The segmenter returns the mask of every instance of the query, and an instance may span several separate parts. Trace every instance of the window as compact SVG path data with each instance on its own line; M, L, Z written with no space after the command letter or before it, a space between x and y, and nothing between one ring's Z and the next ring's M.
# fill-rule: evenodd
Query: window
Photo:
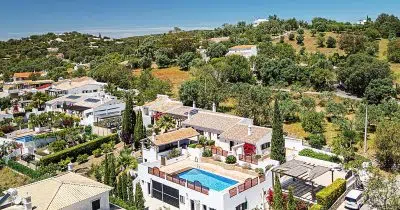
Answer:
M215 210L217 209L211 208L208 209L211 210Z
M96 199L98 200L92 201L92 210L96 210L100 209L100 199Z
M180 203L185 204L185 197L181 195L180 196Z
M270 148L271 143L269 142L262 144L261 147L262 150L269 148Z
M247 209L247 201L243 203L237 206L236 205L236 210L243 210Z

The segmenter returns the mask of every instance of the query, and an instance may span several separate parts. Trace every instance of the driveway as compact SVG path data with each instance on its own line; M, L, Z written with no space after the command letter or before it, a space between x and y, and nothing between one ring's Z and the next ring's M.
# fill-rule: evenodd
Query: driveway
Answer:
M366 204L364 204L361 208L360 210L373 210ZM349 209L345 208L345 203L343 202L339 207L337 210L347 210Z

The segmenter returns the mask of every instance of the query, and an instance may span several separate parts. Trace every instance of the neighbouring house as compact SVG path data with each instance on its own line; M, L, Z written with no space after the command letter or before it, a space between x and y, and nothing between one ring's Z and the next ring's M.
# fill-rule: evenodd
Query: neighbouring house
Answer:
M45 103L46 106L45 111L53 111L64 112L75 115L79 116L81 119L81 125L93 125L94 122L98 122L105 119L118 116L122 116L121 115L125 108L125 103L114 96L109 95L102 92L94 92L90 93L70 94L56 98Z
M208 39L209 42L218 43L228 41L231 39L228 37L215 37L217 38L212 38Z
M26 92L30 92L34 93L38 91L44 91L44 89L48 87L55 82L52 80L34 80L36 81L30 80L16 80L16 81L4 83L3 90L5 92L9 94L15 94L22 95L26 93Z
M207 138L207 139L215 141L215 145L223 150L231 152L238 155L245 155L244 146L246 143L254 146L255 148L253 152L255 154L268 154L270 146L272 129L266 127L254 126L252 119L216 112L216 106L214 105L212 110L207 110L185 106L179 101L175 101L164 95L159 95L155 101L147 103L141 107L143 114L144 125L147 126L151 124L154 124L158 117L167 114L174 118L177 128L193 128L201 135Z
M45 91L52 96L60 96L70 94L76 94L87 93L98 92L102 91L104 87L107 84L98 82L97 81L89 77L83 77L79 78L69 79L59 81L55 83Z
M47 48L47 51L51 53L57 53L59 49L60 48L51 47L53 48Z
M67 173L19 187L10 189L4 192L4 196L0 198L0 209L9 210L31 210L35 209L40 210L54 210L58 209L69 210L86 210L90 209L95 210L109 210L110 208L109 193L113 188L78 174L71 172L67 172Z
M151 162L159 160L164 157L167 157L171 150L176 149L181 150L181 148L186 149L188 145L192 142L198 142L199 138L199 133L192 128L182 128L180 129L161 134L157 135L155 133L150 137L146 139L142 140L142 146L143 162Z
M270 20L266 19L257 19L253 22L253 26L257 27L259 25L264 22L268 22Z
M51 132L51 130L42 128L41 129L35 128L37 129L27 129L29 128L25 129L17 130L7 134L5 139L3 139L4 141L15 142L21 145L22 145L21 150L21 154L25 154L28 153L33 154L33 153L35 149L43 146L55 141L55 137L42 137L38 138L38 137Z
M37 76L39 77L44 75L46 73L42 72L22 72L18 73L14 73L13 77L13 81L15 82L20 81L24 81L28 80L33 76Z
M257 46L255 45L240 45L232 47L231 47L226 55L226 56L233 55L239 55L243 56L247 58L250 58L252 56L256 56L257 54Z

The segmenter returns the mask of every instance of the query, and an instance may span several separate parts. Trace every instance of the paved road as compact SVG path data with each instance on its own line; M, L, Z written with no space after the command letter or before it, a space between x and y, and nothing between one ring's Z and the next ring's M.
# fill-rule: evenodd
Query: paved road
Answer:
M369 206L365 204L365 205L362 206L360 210L372 210ZM345 208L345 204L343 203L342 203L337 210L347 210L349 209Z

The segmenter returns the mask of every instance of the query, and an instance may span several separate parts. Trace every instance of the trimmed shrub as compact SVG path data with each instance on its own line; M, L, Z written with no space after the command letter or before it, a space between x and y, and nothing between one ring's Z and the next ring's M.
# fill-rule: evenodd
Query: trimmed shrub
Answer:
M262 168L256 168L255 171L257 173L260 175L263 175L264 173L264 169Z
M196 148L197 144L189 144L189 148Z
M232 155L230 155L226 157L225 163L230 164L235 164L236 162L236 157Z
M78 155L85 154L91 154L93 150L100 148L103 143L107 143L111 141L115 141L117 140L117 136L116 134L112 134L112 135L104 137L99 138L91 141L76 145L76 146L65 149L59 152L48 155L44 157L40 160L40 164L45 165L52 163L57 163L61 161L61 160L65 160L68 157L75 159Z
M202 154L203 157L212 157L212 151L209 149L205 149Z
M304 149L299 152L300 157L301 156L304 156L309 157L326 161L337 163L341 163L341 162L340 158L336 156L332 156L327 154L322 153L313 151L312 149Z
M346 188L346 180L344 179L338 178L340 179L337 179L331 184L324 188L316 194L317 203L323 207L320 209L329 209L338 198L345 192Z
M102 155L102 151L99 147L98 149L96 149L91 153L95 156L93 157L100 157Z
M313 204L315 205L311 206L310 210L322 210L323 209L321 205L317 204Z
M32 169L15 161L9 160L6 165L12 169L21 173L29 177L34 179L38 179L41 175L40 173L35 170Z
M88 154L81 154L83 155L78 155L77 159L75 160L79 163L82 163L87 161L89 156Z

